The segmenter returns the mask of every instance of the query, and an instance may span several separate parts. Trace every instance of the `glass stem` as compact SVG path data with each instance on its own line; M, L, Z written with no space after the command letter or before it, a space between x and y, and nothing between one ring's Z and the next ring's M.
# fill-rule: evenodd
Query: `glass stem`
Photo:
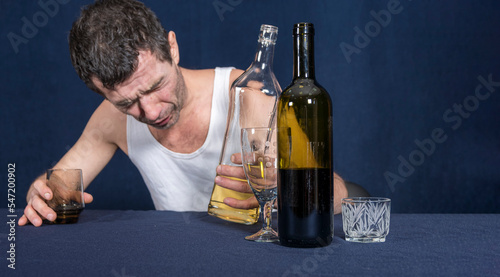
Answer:
M272 212L272 205L273 201L268 201L260 205L261 207L261 212L263 216L263 229L266 230L271 228L271 224L272 218L271 214Z

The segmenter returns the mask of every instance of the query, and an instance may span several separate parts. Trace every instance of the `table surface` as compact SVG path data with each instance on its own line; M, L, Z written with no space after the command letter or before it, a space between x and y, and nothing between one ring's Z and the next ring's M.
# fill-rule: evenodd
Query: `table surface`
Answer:
M261 243L245 241L244 237L257 231L261 226L260 221L257 225L248 226L227 222L203 213L188 212L93 210L88 209L83 211L77 224L33 226L16 226L14 230L4 227L0 239L4 261L0 276L205 276L386 276L500 276L500 214L391 214L390 232L385 243L362 244L345 241L340 214L335 216L335 238L329 247L304 249L284 247L276 243ZM7 268L10 243L7 238L13 230L15 238L15 270ZM7 209L0 209L7 216Z

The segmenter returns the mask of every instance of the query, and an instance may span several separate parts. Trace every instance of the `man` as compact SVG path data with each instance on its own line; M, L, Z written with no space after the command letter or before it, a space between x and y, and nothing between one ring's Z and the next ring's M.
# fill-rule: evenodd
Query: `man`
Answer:
M105 166L118 148L128 155L139 170L150 192L157 210L206 211L216 172L225 176L245 176L241 167L217 166L223 139L228 109L228 97L230 85L243 71L230 68L221 68L201 70L189 70L178 66L180 55L174 31L166 32L152 11L136 0L98 1L84 9L79 19L74 23L69 36L69 41L72 63L80 77L89 88L106 98L92 115L80 138L53 168L81 168L84 173L84 185L88 185ZM29 222L39 227L44 219L54 221L57 214L44 202L53 198L53 192L48 188L43 174L34 181L28 192L26 209L18 224L24 225ZM217 176L215 182L220 186L239 191L250 192L249 184ZM225 203L236 208L248 209L259 206L255 198L244 200L225 198ZM347 195L343 181L336 175L335 190L336 212L339 212L340 199ZM84 148L93 136L100 136L90 147L86 147L84 159L78 153L78 149ZM86 192L83 199L88 203L94 198Z

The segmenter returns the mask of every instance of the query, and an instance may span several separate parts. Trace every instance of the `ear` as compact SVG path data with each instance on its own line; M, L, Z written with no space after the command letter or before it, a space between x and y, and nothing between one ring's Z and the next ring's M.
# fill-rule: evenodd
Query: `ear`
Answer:
M173 31L169 31L168 36L168 40L170 48L170 52L172 60L176 65L177 63L178 65L180 56L179 55L179 50L178 45L176 40L176 36L174 32Z

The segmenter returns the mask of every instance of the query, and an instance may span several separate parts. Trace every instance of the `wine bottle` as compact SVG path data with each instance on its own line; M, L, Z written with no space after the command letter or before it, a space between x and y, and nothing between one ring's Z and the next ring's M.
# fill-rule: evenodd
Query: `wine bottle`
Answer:
M282 245L296 247L316 247L329 245L333 237L333 159L332 104L330 96L326 90L315 81L314 52L314 26L310 23L299 23L294 25L293 33L294 43L294 62L292 83L284 90L279 99L277 107L278 149L279 167L278 172L278 224L279 240Z
M233 153L241 153L241 128L254 127L268 127L275 126L275 110L278 97L281 92L281 88L273 72L272 67L274 52L278 31L277 27L265 24L261 26L255 58L247 70L233 82L230 92L229 108L225 135L219 164L237 166L242 164L233 164L230 158ZM253 224L257 222L259 214L258 208L250 209L237 209L224 204L224 198L229 197L244 200L253 197L253 193L241 193L224 188L214 184L212 195L208 208L208 214L230 221L245 224ZM243 179L238 181L248 182Z

